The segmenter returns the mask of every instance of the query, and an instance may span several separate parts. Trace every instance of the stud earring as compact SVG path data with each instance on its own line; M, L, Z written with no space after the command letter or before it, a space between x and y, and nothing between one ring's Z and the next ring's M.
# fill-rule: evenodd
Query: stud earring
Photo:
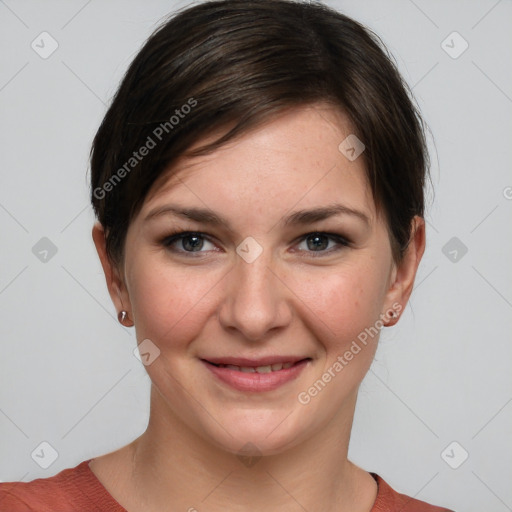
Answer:
M118 319L121 324L123 324L126 319L128 316L128 315L127 311L123 310L121 311L120 311L118 315Z
M389 318L385 324L383 325L388 326L394 325L394 321L399 318L399 313L395 311L389 311L388 309L387 315Z

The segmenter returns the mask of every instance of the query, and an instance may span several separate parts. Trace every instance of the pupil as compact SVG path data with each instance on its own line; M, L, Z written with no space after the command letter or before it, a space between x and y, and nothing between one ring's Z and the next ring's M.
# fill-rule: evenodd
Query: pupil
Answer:
M308 247L311 250L325 249L327 247L328 243L327 237L323 235L313 235L308 238ZM312 241L311 245L309 242Z
M203 241L197 236L189 236L183 239L183 244L185 249L195 251L193 250L201 249Z

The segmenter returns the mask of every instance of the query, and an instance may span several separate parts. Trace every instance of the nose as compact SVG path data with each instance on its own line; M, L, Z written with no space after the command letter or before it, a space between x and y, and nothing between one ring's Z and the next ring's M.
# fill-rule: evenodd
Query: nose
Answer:
M234 269L226 275L225 293L219 314L220 323L225 329L238 332L244 338L250 341L264 341L272 334L289 325L292 317L291 303L290 299L291 295L290 291L279 276L277 271L264 253L254 261L249 264L241 258L237 258Z

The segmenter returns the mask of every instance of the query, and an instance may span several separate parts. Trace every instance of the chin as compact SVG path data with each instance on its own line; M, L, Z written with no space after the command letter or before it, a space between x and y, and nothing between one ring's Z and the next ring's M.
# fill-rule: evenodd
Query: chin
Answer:
M297 425L286 422L287 414L270 411L266 414L259 411L253 413L245 412L242 418L223 418L221 423L230 426L225 430L215 424L213 432L210 428L203 434L206 440L225 451L241 457L253 457L278 455L299 444L303 441L304 433L304 426L298 431Z

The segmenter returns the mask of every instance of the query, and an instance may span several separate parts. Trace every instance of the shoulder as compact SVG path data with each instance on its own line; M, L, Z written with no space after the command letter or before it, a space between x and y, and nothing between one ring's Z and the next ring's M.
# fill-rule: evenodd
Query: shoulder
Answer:
M376 500L370 512L453 512L446 508L435 506L397 492L392 489L381 477L373 473L371 473L378 485L378 491Z
M0 483L0 510L8 512L77 512L81 511L94 512L106 511L113 512L126 512L107 492L91 471L88 465L88 461L83 461L75 467L63 470L55 476L37 479L30 482L12 482Z

